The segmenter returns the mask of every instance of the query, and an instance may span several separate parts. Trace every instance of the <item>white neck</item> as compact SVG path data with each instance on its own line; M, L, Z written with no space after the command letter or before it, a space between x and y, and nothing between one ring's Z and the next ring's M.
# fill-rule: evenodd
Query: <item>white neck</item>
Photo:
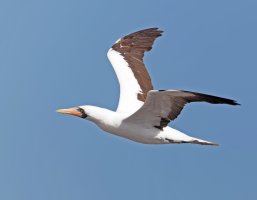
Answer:
M93 122L101 128L105 130L106 128L106 126L110 127L116 127L120 125L122 121L123 117L122 118L121 114L115 112L107 109L94 106L87 105L85 106L79 106L84 109L86 114L89 115L85 118L88 120Z

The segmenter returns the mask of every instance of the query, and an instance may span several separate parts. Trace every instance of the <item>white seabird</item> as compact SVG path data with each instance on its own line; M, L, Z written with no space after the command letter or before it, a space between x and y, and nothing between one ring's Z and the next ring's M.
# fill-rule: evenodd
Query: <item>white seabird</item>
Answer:
M192 102L206 102L214 104L220 104L239 105L236 101L229 99L200 93L181 90L154 90L148 73L143 62L144 53L151 50L153 44L156 38L161 36L162 31L157 28L149 28L128 35L118 40L109 50L107 55L116 73L120 86L120 95L118 107L116 112L103 108L87 105L79 106L67 109L60 109L56 112L77 116L93 122L103 130L110 133L141 143L150 144L174 144L187 143L207 145L218 145L215 143L192 137L168 126L169 122L177 118L185 105Z

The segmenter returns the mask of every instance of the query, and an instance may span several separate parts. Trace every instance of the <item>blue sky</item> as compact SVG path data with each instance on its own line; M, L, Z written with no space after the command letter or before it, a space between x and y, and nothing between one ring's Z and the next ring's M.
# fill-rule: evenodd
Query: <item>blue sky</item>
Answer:
M256 113L257 83L256 77L257 29L257 0L221 0L213 1L197 0L121 1L114 0L104 1L61 0L2 0L0 4L0 88L1 92L0 139L0 199L9 200L35 200L130 199L223 199L257 199L257 172L257 133ZM118 38L129 33L148 27L159 27L166 32L157 40L152 51L146 55L145 61L155 87L159 89L183 89L207 93L235 99L243 105L236 107L222 105L194 104L187 106L180 117L170 125L193 136L220 143L220 147L211 147L192 145L142 145L104 133L93 124L74 117L60 115L54 111L59 108L88 104L115 109L118 101L119 87L116 77L106 57L107 50Z

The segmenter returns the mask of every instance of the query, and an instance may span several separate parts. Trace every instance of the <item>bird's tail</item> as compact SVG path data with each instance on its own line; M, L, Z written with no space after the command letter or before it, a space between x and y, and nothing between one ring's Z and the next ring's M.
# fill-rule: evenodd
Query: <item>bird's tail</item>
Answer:
M193 144L208 145L219 146L219 144L212 142L203 140L196 138L194 138L191 140L187 142Z

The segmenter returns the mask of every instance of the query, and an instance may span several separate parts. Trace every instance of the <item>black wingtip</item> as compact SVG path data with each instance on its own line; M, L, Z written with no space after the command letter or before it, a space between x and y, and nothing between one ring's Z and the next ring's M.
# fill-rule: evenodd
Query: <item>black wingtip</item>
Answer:
M150 31L157 32L160 34L157 36L162 36L162 34L164 31L157 27L153 27L151 28L147 28L136 32L141 32Z
M230 99L222 98L224 99L226 104L237 106L237 105L241 106L242 105L237 102L237 101Z
M241 104L236 102L235 100L233 105L237 105L241 106Z
M241 106L242 105L237 102L237 101L230 99L218 97L223 100L219 103L222 103L230 105L237 106L237 105Z
M186 92L196 95L197 98L199 98L195 101L199 100L197 101L205 101L209 103L216 104L220 104L237 105L242 105L240 104L236 101L231 99L215 96L201 93L196 92L192 92L184 90L181 91ZM193 99L192 99L193 101L195 100Z

